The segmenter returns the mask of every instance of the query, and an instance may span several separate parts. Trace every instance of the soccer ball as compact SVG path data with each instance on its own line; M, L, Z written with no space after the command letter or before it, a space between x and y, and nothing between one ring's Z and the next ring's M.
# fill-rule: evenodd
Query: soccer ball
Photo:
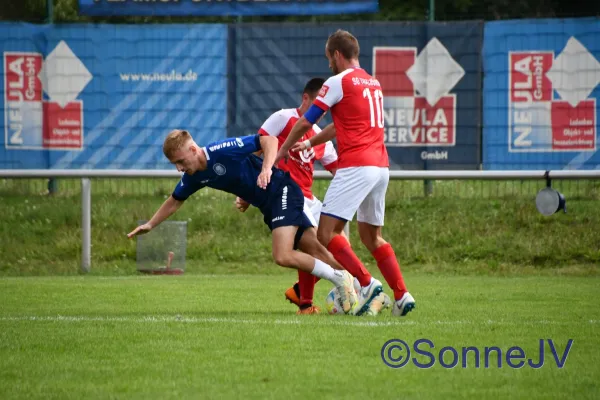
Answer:
M327 313L331 315L338 314L344 314L343 308L340 300L340 296L338 290L334 286L328 294L325 301Z
M338 290L334 286L328 294L325 300L326 308L327 312L331 315L340 314L344 314L343 308L340 300L340 296ZM377 306L380 312L392 306L392 302L390 298L386 293L383 292L374 299L372 304ZM365 315L374 315L370 309Z

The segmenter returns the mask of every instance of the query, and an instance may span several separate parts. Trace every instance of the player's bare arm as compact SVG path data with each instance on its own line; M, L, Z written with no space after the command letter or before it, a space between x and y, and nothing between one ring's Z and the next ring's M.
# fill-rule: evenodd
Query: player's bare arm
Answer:
M288 152L296 142L298 142L312 127L313 123L309 122L303 115L295 124L289 134L285 142L281 146L277 155L276 162L286 157Z
M161 223L173 214L180 208L184 201L175 200L171 195L159 208L153 216L150 221L137 227L131 232L127 235L129 239L135 236L147 233L155 227Z
M336 137L336 132L333 122L324 128L321 132L307 140L297 142L291 149L292 152L298 152L306 150L318 145L328 142Z
M272 173L272 168L274 164L277 155L278 141L276 137L266 136L261 136L259 140L264 155L263 159L263 163L261 172L258 177L257 181L257 185L263 189L265 189L270 182Z

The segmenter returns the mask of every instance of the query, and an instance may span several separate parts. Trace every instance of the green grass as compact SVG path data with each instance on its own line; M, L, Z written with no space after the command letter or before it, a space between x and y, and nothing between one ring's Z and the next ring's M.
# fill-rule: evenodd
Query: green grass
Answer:
M178 277L1 277L2 306L0 310L0 398L11 399L119 399L266 398L459 399L525 398L529 399L600 398L600 306L598 277L515 277L432 275L421 273L406 273L406 280L417 301L417 309L404 319L393 319L388 312L375 318L323 315L299 317L294 314L294 307L283 301L283 290L293 281L295 274L289 269L279 275L186 275ZM539 360L539 339L553 339L561 356L569 339L575 340L563 368L557 367L547 344L544 367L511 369L504 360L502 369L496 366L497 359L493 354L489 368L475 368L474 358L467 359L467 368L444 369L438 362L430 369L420 369L411 363L400 369L391 369L382 363L380 352L383 344L394 337L410 344L422 337L435 342L434 355L441 347L497 346L505 352L512 346L522 346L528 359ZM317 284L316 301L321 304L330 285L324 282ZM415 355L421 363L429 361L426 357Z
M556 182L567 197L568 213L544 217L536 211L534 199L541 182L436 182L434 196L430 198L406 195L422 188L422 183L392 181L387 198L385 237L394 247L401 264L411 270L460 274L543 274L598 275L600 271L600 182ZM0 275L37 275L78 274L81 254L80 195L69 190L77 188L74 181L62 181L60 194L52 197L27 192L16 181L4 180L0 186L0 213L2 220L0 227ZM196 193L172 219L188 222L186 270L190 273L281 273L271 260L271 238L259 212L253 208L244 215L235 211L232 195L207 189ZM173 183L169 180L153 180L134 181L100 180L93 183L92 218L92 273L106 275L135 273L136 248L134 240L127 240L125 235L136 226L137 220L148 219L165 199ZM375 267L371 257L360 243L354 222L351 226L351 241L360 258L371 268ZM328 182L319 181L316 185L316 193L322 197ZM456 195L444 195L446 189L455 191Z

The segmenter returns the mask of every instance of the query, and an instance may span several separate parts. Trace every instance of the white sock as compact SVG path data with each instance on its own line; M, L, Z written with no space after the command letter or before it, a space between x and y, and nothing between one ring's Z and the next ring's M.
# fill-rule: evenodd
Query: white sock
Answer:
M342 271L333 269L331 266L315 258L315 265L313 270L311 274L320 278L325 279L331 282L336 286L339 286L343 284L343 276Z

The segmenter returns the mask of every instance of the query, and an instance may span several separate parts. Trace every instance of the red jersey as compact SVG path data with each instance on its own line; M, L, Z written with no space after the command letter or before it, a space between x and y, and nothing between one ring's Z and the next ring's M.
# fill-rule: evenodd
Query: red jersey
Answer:
M314 104L325 111L331 109L332 118L335 126L339 156L338 168L362 166L390 167L387 151L384 142L384 128L383 95L379 81L360 68L350 68L328 79L324 83Z
M291 153L287 162L283 159L278 163L277 167L290 173L291 178L299 185L305 197L312 199L313 195L311 189L313 181L314 161L318 159L327 170L337 169L337 153L332 143L329 140L327 143L318 145L299 153ZM296 122L301 116L298 109L283 109L271 115L263 124L259 130L259 134L267 136L273 136L278 138L278 147L280 148L287 138L291 130ZM320 132L320 128L315 124L299 141L307 140Z

